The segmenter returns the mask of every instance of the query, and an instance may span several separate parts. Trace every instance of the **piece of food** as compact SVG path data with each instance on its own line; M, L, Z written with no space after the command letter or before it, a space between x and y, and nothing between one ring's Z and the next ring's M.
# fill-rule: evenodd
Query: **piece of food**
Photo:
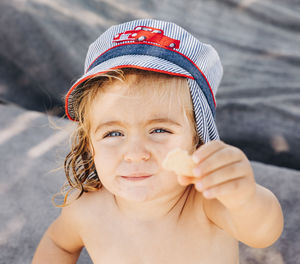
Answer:
M173 171L178 175L193 176L193 172L192 171L195 166L195 164L192 159L191 155L189 155L187 151L186 151L179 148L168 153L162 164L163 167L167 170Z

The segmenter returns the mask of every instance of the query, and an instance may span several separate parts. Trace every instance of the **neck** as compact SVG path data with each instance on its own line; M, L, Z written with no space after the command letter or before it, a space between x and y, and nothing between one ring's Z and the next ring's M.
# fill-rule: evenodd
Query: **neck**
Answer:
M130 201L117 196L114 196L116 204L122 215L128 218L138 221L146 222L150 222L163 219L171 215L179 217L184 206L190 191L190 187L186 187L175 193L171 193L167 195L148 201L138 202L140 201Z

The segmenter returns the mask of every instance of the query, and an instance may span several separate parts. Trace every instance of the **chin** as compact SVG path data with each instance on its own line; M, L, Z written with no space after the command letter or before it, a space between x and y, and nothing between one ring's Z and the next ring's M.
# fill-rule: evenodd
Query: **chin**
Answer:
M155 198L155 195L153 193L152 195L148 193L144 190L146 189L142 189L138 190L135 190L125 191L118 193L115 194L115 195L120 197L129 201L136 202L145 202L154 198Z

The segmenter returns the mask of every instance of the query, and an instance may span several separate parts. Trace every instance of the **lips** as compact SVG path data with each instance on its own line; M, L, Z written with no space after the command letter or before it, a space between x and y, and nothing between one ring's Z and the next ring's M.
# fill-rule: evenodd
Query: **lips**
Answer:
M153 174L141 173L137 173L128 175L124 176L122 176L120 177L126 180L133 181L138 181L147 179L151 177L152 175Z

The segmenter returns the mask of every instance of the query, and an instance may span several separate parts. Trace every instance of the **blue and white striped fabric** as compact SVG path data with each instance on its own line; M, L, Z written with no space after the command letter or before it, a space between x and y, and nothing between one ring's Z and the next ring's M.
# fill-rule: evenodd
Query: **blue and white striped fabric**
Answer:
M112 69L124 67L134 67L148 70L152 70L174 75L183 76L187 78L193 103L196 122L197 132L203 143L220 138L219 137L215 121L215 95L223 74L223 69L218 55L216 51L212 46L202 43L185 30L177 25L173 23L149 19L141 19L114 26L105 31L95 42L90 45L85 62L84 74L71 88L66 97L66 114L72 121L75 118L72 100L77 88L82 86L88 79L102 72L106 72ZM130 31L134 31L137 26L140 29L152 28L153 34L156 32L162 33L150 40L138 40L126 39L126 35L130 35ZM180 41L179 47L168 46L164 45L170 40ZM117 41L113 40L120 35L124 34L124 39Z

